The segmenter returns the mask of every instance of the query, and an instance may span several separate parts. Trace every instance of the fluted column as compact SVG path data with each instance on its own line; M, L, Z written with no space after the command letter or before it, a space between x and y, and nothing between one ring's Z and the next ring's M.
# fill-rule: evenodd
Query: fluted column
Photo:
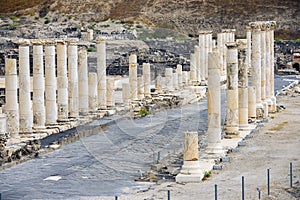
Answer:
M88 71L88 65L87 50L87 46L84 45L79 48L78 57L78 78L79 82L78 83L79 103L79 111L80 115L87 115L89 110L89 94Z
M248 120L248 73L247 52L247 39L239 39L238 41L237 39L238 51L238 105L239 130L247 130L249 129Z
M5 108L5 113L7 117L7 130L11 135L11 137L16 138L20 137L19 136L19 113L18 98L17 94L18 84L17 71L16 60L7 58L5 60L5 103L6 101Z
M89 102L89 110L93 112L98 110L98 97L97 90L98 82L97 73L95 72L89 72L88 75L88 84Z
M78 45L77 47L78 40L69 40L68 43L68 92L68 101L69 117L71 117L75 118L79 116L78 93Z
M32 104L31 100L30 79L30 68L29 53L29 49L30 41L28 40L22 40L24 41L20 41L19 46L19 113L20 127L19 131L22 132L30 132L32 131L33 123L33 119Z
M58 116L58 121L64 121L68 119L68 81L67 60L67 46L65 41L61 40L57 40L57 91L57 96Z
M46 117L45 114L46 114L45 107L45 85L44 70L43 49L43 45L42 41L38 40L32 40L31 42L33 46L33 118L34 128L38 129L39 128L45 128Z
M45 57L45 92L46 112L46 123L47 125L56 124L57 122L57 113L56 92L57 86L56 82L56 78L55 59L55 43L56 42L48 40L50 41L44 41Z
M272 102L270 111L273 112L277 111L276 110L276 100L274 88L274 67L275 63L274 56L274 30L276 25L276 21L271 21L270 24L270 58L271 56L270 63L271 61L270 66L271 66L270 71L270 86L271 100Z
M144 86L144 93L145 97L150 97L151 95L150 87L151 81L151 76L150 63L143 63L143 70Z
M130 96L131 100L137 100L138 98L138 91L137 74L137 65L138 67L137 60L137 56L135 54L131 54L129 58L129 76L130 92Z
M209 62L208 69L208 91L207 95L208 103L208 120L207 141L207 145L206 152L212 154L223 154L223 152L221 144L221 99L220 76L220 67L218 61L219 55L215 52L213 52L208 54L208 64Z
M226 134L229 135L238 135L239 133L239 117L238 119L239 113L238 106L239 104L238 99L238 55L237 46L235 42L228 42L230 43L226 43L227 51L227 80L226 101Z
M100 38L96 40L97 54L97 68L98 86L98 108L101 109L106 109L106 39L104 38Z
M251 22L249 25L251 26L252 32L252 50L251 54L252 68L251 74L250 85L255 87L256 95L256 113L258 118L264 117L263 116L263 107L261 99L261 39L260 28L260 24L256 22Z

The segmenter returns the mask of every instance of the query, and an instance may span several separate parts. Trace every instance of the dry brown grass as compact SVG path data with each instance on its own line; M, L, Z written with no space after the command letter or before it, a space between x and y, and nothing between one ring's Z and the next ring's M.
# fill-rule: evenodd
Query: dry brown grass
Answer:
M276 125L276 126L269 129L271 131L276 131L280 130L289 123L287 122L283 122L281 123Z
M45 0L10 0L6 1L4 0L0 0L0 13L4 13L3 14L7 13L11 13L15 11L21 10L34 7L34 6L39 5L45 2Z

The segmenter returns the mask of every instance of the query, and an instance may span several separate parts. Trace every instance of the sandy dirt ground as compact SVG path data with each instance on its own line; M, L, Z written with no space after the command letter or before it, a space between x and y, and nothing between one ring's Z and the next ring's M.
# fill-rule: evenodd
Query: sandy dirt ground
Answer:
M230 158L230 162L222 163L223 170L213 170L211 176L206 180L200 183L178 184L174 182L165 182L154 187L152 185L149 190L145 190L135 191L130 194L122 195L117 199L145 199L150 200L163 199L167 199L167 191L170 190L170 200L191 200L214 199L215 195L214 193L215 183L218 187L218 199L225 200L231 200L242 199L242 176L244 176L245 184L245 199L258 199L258 187L261 191L261 199L268 199L289 200L300 199L300 128L299 124L300 120L300 93L289 93L289 94L277 97L278 105L282 105L286 108L275 114L270 114L269 122L265 123L263 127L260 127L258 133L252 133L252 138L245 139L246 146L239 147L239 152L227 154ZM293 168L293 188L290 188L290 174L289 170L290 162L292 162ZM267 182L267 169L270 169L270 194L268 197ZM81 199L112 199L112 197L84 197Z

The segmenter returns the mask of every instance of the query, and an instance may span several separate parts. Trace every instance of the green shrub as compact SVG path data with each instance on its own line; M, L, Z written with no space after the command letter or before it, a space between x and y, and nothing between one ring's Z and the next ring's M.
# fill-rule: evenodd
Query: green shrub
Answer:
M44 24L49 24L50 22L50 21L47 17L44 22Z
M92 47L90 47L86 50L89 52L96 52L96 48Z
M141 116L142 117L146 116L146 115L150 114L148 110L145 108L141 108L139 112L139 113Z

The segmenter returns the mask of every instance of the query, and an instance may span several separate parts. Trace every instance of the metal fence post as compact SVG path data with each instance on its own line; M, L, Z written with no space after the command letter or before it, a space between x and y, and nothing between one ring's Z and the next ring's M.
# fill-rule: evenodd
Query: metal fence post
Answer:
M292 166L292 162L290 162L290 186L292 189L293 185L293 177ZM1 200L1 199L0 198L0 200Z
M215 200L217 200L217 184L215 184Z
M268 196L270 196L270 169L267 169L267 186L268 192Z
M168 200L170 200L170 191L169 189L167 193L168 195Z
M118 196L115 196L115 200L118 200ZM1 200L1 199L0 198L0 200Z
M244 200L244 176L242 176L242 200Z

